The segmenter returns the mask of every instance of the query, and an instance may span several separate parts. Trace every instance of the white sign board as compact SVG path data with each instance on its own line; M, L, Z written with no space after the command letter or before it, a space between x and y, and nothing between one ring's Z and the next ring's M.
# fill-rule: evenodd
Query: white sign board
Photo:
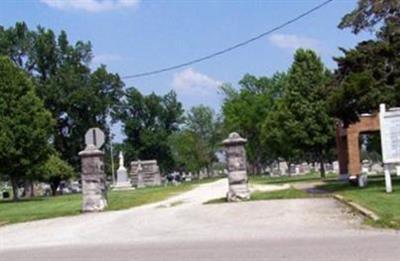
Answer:
M103 131L98 128L92 128L88 130L85 135L85 140L86 146L93 145L97 148L99 148L104 144L105 140L105 136L103 132Z
M380 108L380 119L381 139L382 149L383 163L388 164L396 163L400 163L400 109L394 109L386 110L385 105L381 103Z

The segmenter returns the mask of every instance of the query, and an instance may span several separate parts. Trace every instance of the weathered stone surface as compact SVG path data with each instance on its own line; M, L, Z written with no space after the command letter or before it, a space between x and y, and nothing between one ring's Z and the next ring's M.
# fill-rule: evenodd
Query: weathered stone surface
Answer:
M246 162L246 154L244 146L247 141L246 139L241 138L239 134L235 133L231 133L228 139L224 140L223 143L224 144L227 157L228 165L228 174L229 190L227 194L227 201L239 201L246 200L250 198L250 192L248 188L248 182Z
M82 195L83 199L82 204L82 212L95 212L104 210L107 206L107 191L105 179L104 166L104 153L93 146L88 146L85 150L80 152L79 155L81 158L81 163Z
M127 170L124 168L122 169L118 169L117 172L117 184L126 183L124 182L129 182L129 179L127 174Z
M162 183L161 177L158 165L156 160L147 160L145 161L135 161L131 162L131 168L130 173L132 185L139 188L151 186L160 186Z

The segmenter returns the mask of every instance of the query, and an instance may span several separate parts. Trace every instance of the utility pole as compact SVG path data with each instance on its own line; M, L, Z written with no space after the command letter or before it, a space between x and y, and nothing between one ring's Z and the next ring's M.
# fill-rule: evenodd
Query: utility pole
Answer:
M112 179L112 184L115 185L115 174L114 165L113 148L113 139L112 128L112 124L111 115L109 115L109 121L110 119L109 126L109 132L110 150L111 167Z
M111 164L112 178L112 182L114 186L115 183L115 177L114 166L113 149L113 135L110 127L109 139L110 141L110 152Z

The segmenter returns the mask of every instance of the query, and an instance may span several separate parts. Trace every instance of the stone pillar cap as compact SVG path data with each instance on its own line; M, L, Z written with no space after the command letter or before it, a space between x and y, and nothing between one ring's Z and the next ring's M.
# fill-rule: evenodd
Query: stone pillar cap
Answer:
M86 146L85 150L84 150L80 152L79 151L79 156L89 156L100 155L104 155L104 152L100 150L94 145L89 145L87 146Z
M225 139L223 142L224 145L228 145L241 144L245 144L247 141L248 140L243 138L236 132L232 132L231 134L230 132L228 139Z

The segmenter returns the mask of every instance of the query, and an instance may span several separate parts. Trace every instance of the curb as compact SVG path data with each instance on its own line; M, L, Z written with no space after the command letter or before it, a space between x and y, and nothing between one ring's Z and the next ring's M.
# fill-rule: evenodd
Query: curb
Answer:
M343 203L348 206L354 210L371 219L374 221L376 221L380 220L379 216L373 212L365 208L354 202L347 200L343 197L341 195L335 194L332 197L339 201Z

